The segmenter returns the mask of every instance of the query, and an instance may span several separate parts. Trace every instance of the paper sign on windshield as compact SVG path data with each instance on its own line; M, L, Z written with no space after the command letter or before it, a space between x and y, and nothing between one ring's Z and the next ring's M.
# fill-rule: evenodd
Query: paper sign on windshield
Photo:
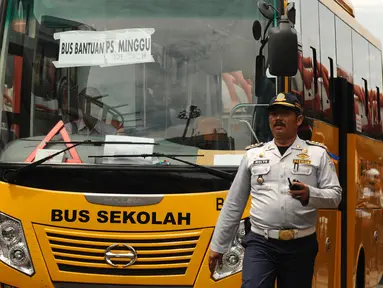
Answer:
M154 145L145 145L139 144L135 145L115 144L106 144L104 148L104 156L127 155L131 155L152 154L154 151ZM152 157L120 157L116 158L108 157L103 160L104 163L115 164L127 163L131 164L136 163L140 163L153 164L153 160ZM132 142L151 143L155 143L155 140L152 138L136 137L130 136L110 135L106 135L105 141L118 142Z
M60 40L59 59L53 63L56 68L90 66L98 66L102 67L142 63L155 62L152 53L152 46L151 35L156 31L152 28L146 29L129 29L106 31L71 31L55 33L53 39Z

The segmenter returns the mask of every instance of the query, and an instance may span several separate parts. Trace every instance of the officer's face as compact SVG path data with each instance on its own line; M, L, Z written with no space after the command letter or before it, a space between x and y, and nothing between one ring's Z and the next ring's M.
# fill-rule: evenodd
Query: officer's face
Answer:
M274 136L280 138L288 138L293 136L297 134L297 129L302 123L303 119L302 115L298 115L291 109L287 109L283 107L274 107L269 113L269 118L270 128Z

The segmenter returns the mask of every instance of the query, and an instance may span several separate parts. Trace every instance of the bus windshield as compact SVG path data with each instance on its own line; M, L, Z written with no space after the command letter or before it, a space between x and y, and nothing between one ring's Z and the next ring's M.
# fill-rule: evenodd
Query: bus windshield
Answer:
M200 149L212 153L234 154L256 141L269 141L268 125L262 116L266 110L254 106L261 100L254 95L255 61L260 45L252 36L252 24L256 19L265 27L267 22L259 12L254 0L133 0L10 0L4 10L5 21L1 46L0 78L2 87L1 163L30 162L66 147L64 141L134 141L156 143L160 145L123 145L113 144L96 147L83 145L76 147L76 153L68 153L47 163L63 162L70 157L74 162L91 164L110 163L130 163L127 159L99 158L91 157L99 155L167 153L197 155ZM262 97L267 100L276 92L273 79L266 79L270 82L263 91ZM129 160L135 163L158 163L159 159L142 159L138 157ZM239 165L238 161L217 161L210 165ZM53 144L46 143L55 140L62 142Z

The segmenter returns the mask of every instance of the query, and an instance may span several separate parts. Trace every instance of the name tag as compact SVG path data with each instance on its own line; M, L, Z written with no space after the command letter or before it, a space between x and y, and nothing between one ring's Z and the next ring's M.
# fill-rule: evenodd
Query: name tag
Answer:
M293 159L293 163L296 164L305 164L309 165L311 164L311 160L295 159Z
M262 160L256 160L252 163L256 165L261 164L269 164L270 160L266 159Z

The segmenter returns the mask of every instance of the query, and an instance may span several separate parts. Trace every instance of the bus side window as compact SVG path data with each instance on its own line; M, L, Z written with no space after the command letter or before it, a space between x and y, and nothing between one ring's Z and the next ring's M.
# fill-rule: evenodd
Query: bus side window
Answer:
M371 83L369 75L368 47L367 41L360 35L353 30L352 40L354 67L354 80L355 78L354 87L355 115L356 127L356 132L367 132L369 123L371 125L370 119L368 119L368 111L369 113L368 104L368 90Z
M369 53L368 44L367 40L362 37L359 33L353 31L352 34L353 60L354 64L353 68L354 78L354 94L356 121L356 131L368 134L372 132L372 110L370 105L371 101L371 95L370 91L371 85L371 81L369 67Z
M303 53L300 49L298 52L298 68L297 73L295 76L291 77L291 87L290 92L295 95L297 96L297 97L300 101L303 107L304 102L303 89L304 82L303 84L303 76L304 72L303 67ZM297 31L298 41L299 44L302 44L302 40L301 19L301 0L295 0L294 3L295 3L296 13L296 20L295 27Z
M322 110L325 121L332 123L334 119L333 114L334 92L332 83L331 79L336 77L335 65L336 61L335 38L335 18L333 13L326 7L320 3L319 6L320 32L321 57L321 61L319 69L319 86Z
M350 83L354 83L353 72L352 44L351 35L351 28L340 19L336 15L335 19L336 33L336 46L337 56L336 54L337 76L339 78L343 78L347 79ZM349 100L352 101L352 99Z
M372 133L374 138L380 139L382 135L382 102L380 96L382 89L382 73L381 75L382 67L382 63L381 65L382 57L380 51L369 42L369 55L370 73L371 85L370 89L371 97L371 105L370 105L372 112Z
M323 118L321 95L318 83L321 82L320 74L321 58L321 53L319 37L319 5L317 0L305 0L301 2L302 32L302 39L303 55L301 63L303 83L303 98L306 115L320 119Z

